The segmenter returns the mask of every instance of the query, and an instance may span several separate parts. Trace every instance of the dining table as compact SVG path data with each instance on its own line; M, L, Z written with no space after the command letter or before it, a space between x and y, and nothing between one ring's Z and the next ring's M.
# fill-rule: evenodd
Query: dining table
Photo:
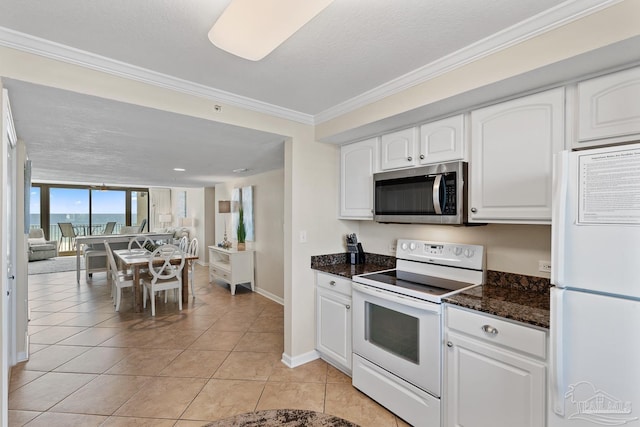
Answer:
M136 249L125 249L113 250L114 256L118 264L133 271L134 312L138 313L143 311L142 291L141 280L141 268L148 267L153 253L143 248ZM189 283L188 276L189 268L188 263L199 258L184 251L184 258L185 262L182 271L182 299L183 305L188 304L189 298ZM175 255L170 262L173 264L179 264L181 260L181 255ZM153 258L154 264L162 264L164 260L160 257Z
M93 235L81 236L76 236L76 269L77 283L80 284L80 276L82 252L85 247L93 245L103 245L105 241L112 245L116 243L126 244L132 239L138 236L144 236L156 242L171 242L173 239L173 233L150 232L152 233L130 234ZM106 260L106 252L105 255L105 268L107 263Z

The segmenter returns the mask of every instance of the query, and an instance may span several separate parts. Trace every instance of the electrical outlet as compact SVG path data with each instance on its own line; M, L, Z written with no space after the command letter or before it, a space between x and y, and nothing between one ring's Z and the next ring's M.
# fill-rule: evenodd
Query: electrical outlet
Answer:
M542 272L551 272L551 262L549 261L539 261L539 271Z
M305 230L303 230L299 232L299 242L302 243L306 243L307 241L307 231Z
M389 253L395 255L396 251L396 245L395 243L391 243L390 245L389 243L388 249Z

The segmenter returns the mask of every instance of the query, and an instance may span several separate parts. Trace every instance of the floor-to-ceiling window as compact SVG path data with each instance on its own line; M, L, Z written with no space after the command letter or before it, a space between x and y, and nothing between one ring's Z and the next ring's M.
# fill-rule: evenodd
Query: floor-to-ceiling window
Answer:
M126 216L126 208L127 192L124 190L91 190L91 223L90 234L103 234L108 223L112 221L116 223L114 228L110 234L116 234L120 231L121 227L127 225Z
M31 219L31 228L43 228L48 239L59 241L59 251L62 255L75 253L75 240L73 236L102 234L109 231L114 234L119 233L123 226L140 226L145 224L145 231L148 230L148 188L101 187L66 185L60 185L45 183L33 183L31 190L31 201L30 205ZM106 229L109 222L115 222L113 229Z

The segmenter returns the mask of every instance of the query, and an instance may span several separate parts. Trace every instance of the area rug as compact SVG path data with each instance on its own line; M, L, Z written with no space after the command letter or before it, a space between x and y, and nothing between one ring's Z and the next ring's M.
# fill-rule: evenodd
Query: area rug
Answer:
M76 256L65 256L63 257L57 257L41 260L28 262L28 275L62 272L69 271L76 271ZM84 259L81 258L81 268L84 269Z
M278 409L253 412L238 415L225 419L206 424L206 427L307 427L358 427L358 425L338 417L312 411L302 410Z

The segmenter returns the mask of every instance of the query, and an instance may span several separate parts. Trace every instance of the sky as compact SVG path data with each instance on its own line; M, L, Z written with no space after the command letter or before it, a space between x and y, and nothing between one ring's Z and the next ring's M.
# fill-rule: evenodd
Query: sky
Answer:
M89 189L50 188L50 214L87 214L89 210ZM123 191L103 191L93 190L92 201L93 213L98 214L125 214L125 201L126 193ZM30 212L35 215L40 213L40 187L32 187L30 201ZM135 192L134 194L131 207L135 210L136 205Z

